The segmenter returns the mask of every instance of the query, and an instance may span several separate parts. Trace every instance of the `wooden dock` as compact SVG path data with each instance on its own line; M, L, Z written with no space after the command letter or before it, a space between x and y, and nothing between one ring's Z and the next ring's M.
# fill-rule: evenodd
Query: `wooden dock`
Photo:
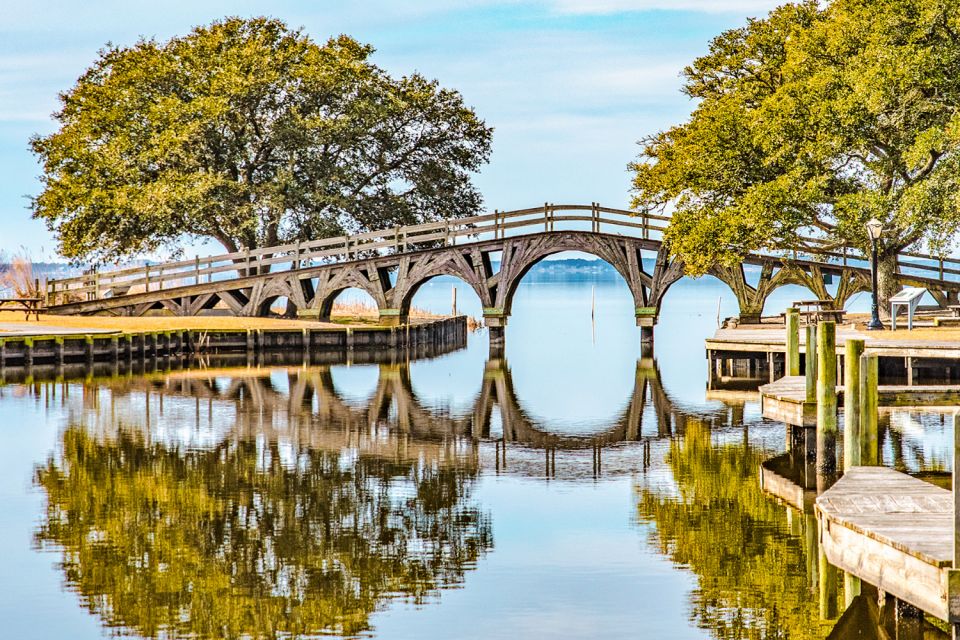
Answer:
M849 326L837 326L837 354L842 355L844 342L851 338L864 340L867 353L883 357L949 359L960 359L960 341L943 341L892 339L882 337L884 332L861 331ZM712 338L706 340L706 348L708 352L772 353L781 354L786 351L786 336L783 326L771 325L771 328L719 329ZM805 353L805 331L801 330L799 336L801 353Z
M763 417L797 426L812 427L816 426L816 401L806 401L806 384L804 376L786 376L774 382L760 387L761 409ZM882 407L950 407L955 409L960 395L960 385L879 385L878 390L878 404ZM843 386L837 386L838 402L842 403L844 391Z
M954 529L953 496L951 492L885 467L853 467L845 472L842 478L816 499L815 512L820 524L820 546L831 564L924 611L945 621L960 614L960 573L952 569L954 557Z

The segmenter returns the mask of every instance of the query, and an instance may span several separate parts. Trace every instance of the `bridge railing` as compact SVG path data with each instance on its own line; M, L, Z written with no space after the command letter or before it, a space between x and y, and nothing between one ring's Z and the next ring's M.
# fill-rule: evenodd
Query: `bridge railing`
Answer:
M597 203L578 205L546 203L540 207L506 211L415 225L401 226L346 236L294 243L137 267L94 272L75 277L49 280L45 290L47 306L210 283L218 280L251 277L270 271L305 268L372 255L381 255L455 244L461 239L484 240L544 231L569 230L573 222L576 229L658 240L670 221L669 217L601 206ZM910 252L900 253L900 268L922 278L945 280L949 276L960 276L960 259ZM810 259L860 267L867 266L866 257L857 250L844 247L839 250L827 249L809 254ZM761 255L800 259L800 255L791 251L760 251ZM825 246L827 241L805 237L806 244Z
M452 245L465 238L474 240L503 238L526 233L557 230L557 224L577 223L593 232L616 233L656 240L666 228L669 217L604 207L596 203L588 205L557 205L548 203L541 207L507 211L368 232L346 236L294 243L138 267L95 272L68 278L49 280L46 287L46 298L48 306L129 294L166 290L182 286L202 284L224 279L251 277L278 269L300 269L377 254L400 253L443 245Z

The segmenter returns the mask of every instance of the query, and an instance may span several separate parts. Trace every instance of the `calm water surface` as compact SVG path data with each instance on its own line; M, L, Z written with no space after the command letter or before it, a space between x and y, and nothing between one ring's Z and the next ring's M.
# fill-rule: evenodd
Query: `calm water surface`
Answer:
M763 495L756 477L760 461L784 452L784 427L760 418L758 402L749 396L714 399L707 393L703 341L736 308L728 289L714 281L682 282L670 291L657 333L656 358L642 358L627 288L620 282L524 282L508 326L506 358L490 360L484 333L471 336L469 348L434 359L407 361L401 354L377 364L211 368L136 376L0 387L0 616L3 638L185 637L566 638L827 638L836 621L820 621L808 518ZM952 429L936 414L903 414L885 419L884 455L887 463L912 471L948 469ZM450 282L436 281L423 287L414 305L441 310L449 308ZM479 316L479 305L462 289L460 308ZM769 305L788 303L798 292L783 291ZM596 320L591 322L591 300L595 290Z

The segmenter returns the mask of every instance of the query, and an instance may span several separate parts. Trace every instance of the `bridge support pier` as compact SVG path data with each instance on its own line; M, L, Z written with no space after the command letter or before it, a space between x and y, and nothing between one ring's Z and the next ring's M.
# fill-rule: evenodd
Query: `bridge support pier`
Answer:
M498 357L502 356L505 350L505 329L507 322L507 316L502 313L498 313L491 312L485 309L484 318L484 323L488 330L490 357Z
M653 351L654 337L654 328L657 322L658 310L656 307L637 307L635 312L636 318L636 324L640 329L641 350L642 356L651 356Z

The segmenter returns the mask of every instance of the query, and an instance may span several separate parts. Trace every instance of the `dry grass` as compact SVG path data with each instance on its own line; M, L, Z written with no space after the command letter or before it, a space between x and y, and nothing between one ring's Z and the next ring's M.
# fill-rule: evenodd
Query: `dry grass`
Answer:
M226 330L336 327L377 325L379 320L377 309L371 305L360 303L347 303L334 305L332 323L274 317L263 318L210 315L189 317L169 316L121 317L97 316L65 316L41 314L39 321L25 321L23 313L18 311L0 311L0 323L22 325L33 329L44 326L78 329L99 329L135 332L140 331L177 330ZM412 309L411 318L414 322L442 318L447 316L431 313L421 309Z
M17 297L40 297L38 285L34 275L32 259L25 252L13 256L9 265L5 266L0 274L0 286L13 291Z
M333 327L337 324L274 318L261 318L222 316L198 316L190 317L168 316L124 317L90 316L65 316L41 314L39 323L35 321L25 322L23 312L9 311L0 311L0 322L7 324L20 324L30 328L45 326L85 329L103 329L124 331L196 330L239 329L298 328L324 326Z

